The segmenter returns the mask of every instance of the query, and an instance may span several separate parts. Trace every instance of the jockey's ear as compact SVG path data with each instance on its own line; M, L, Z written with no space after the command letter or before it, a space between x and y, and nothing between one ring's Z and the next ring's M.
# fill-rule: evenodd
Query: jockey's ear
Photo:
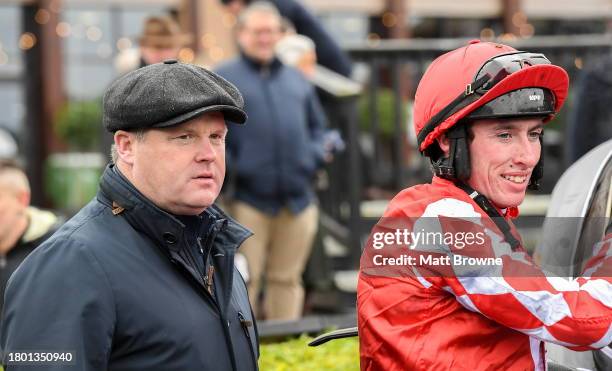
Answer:
M446 133L445 133L440 136L436 138L439 147L443 153L445 155L442 157L446 157L449 155L450 149L450 141L447 136Z

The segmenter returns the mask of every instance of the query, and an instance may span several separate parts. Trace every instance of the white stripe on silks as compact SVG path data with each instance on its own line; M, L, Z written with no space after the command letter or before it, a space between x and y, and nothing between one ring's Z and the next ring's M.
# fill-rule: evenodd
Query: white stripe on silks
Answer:
M490 229L486 228L485 232L491 240L491 247L494 253L495 257L509 256L512 260L523 263L529 265L533 265L527 258L527 253L519 251L512 251L510 244L504 241L502 237Z
M556 338L550 333L546 327L542 326L537 328L531 329L514 329L530 336L530 338L537 339L544 341L554 343L563 346L570 347L574 347L578 345L576 344L570 343L562 341Z
M510 244L506 242L504 242L502 237L489 228L485 228L484 233L490 238L491 242L491 247L494 253L494 257L500 257L504 255L512 255L512 250Z
M481 294L490 295L511 293L516 290L505 281L503 277L498 277L480 276L478 277L457 277L458 280L469 294Z
M602 267L603 263L604 262L601 262L585 270L581 275L582 278L591 278L593 274L594 273L600 268Z
M607 307L612 308L612 285L607 281L603 279L592 279L587 282L581 287L584 291L588 292L593 298L599 301Z
M426 288L430 288L432 285L432 283L431 283L424 278L422 276L413 265L411 268L413 271L418 281Z
M549 326L553 325L567 316L572 316L570 308L561 293L553 294L546 291L515 291L511 294L531 313L546 325Z
M481 313L474 304L469 297L470 296L464 295L460 295L462 296L456 296L456 300L464 307L469 310L477 313Z
M443 286L442 289L452 294L461 305L465 308L469 310L477 313L481 313L471 300L468 295L464 295L458 296L450 286Z
M413 233L433 233L437 235L443 235L442 228L440 220L434 217L421 217L415 221L413 228ZM443 253L447 254L451 252L450 248L446 245L436 243L436 241L432 241L429 243L428 239L416 239L411 247L413 250L427 252Z
M607 258L612 257L612 248L609 248L606 252L605 257L602 257L599 263L592 267L591 267L583 272L582 275L583 278L590 278L594 272L603 266L604 262ZM612 243L608 240L604 241L601 241L596 244L593 249L592 255L593 257L599 255L602 248L606 245Z
M552 285L555 290L562 292L577 292L581 290L589 293L591 297L592 297L608 307L612 307L612 284L603 279L591 279L581 286L578 280L570 280L560 277L546 277L547 281Z
M608 329L606 333L601 339L596 342L591 344L590 347L595 348L595 349L602 348L612 343L612 324L611 324Z
M535 366L534 371L545 371L545 367L544 369L542 366L543 362L544 364L546 363L541 361L543 356L541 353L541 349L540 345L541 343L542 342L537 339L530 337L529 340L532 360Z
M565 278L561 277L551 276L546 276L547 280L556 291L563 292L580 291L580 283L576 280L569 280Z
M480 220L481 216L474 208L472 204L452 198L445 198L429 204L426 208L422 216L423 217L435 217L439 216L452 217L462 219L468 219L471 221L474 219ZM474 220L472 221L476 222L478 221Z
M449 217L468 221L481 226L481 217L470 203L451 198L445 198L429 204L425 209L422 215L415 222L413 228L414 233L423 232L430 233L443 234L442 227L438 218L440 216ZM439 245L434 243L428 244L423 241L416 241L412 247L417 250L421 251L450 253L450 248L445 245Z
M503 265L499 265L493 264L489 265L485 264L453 264L452 267L455 277L503 277ZM453 263L456 256L465 257L470 258L470 255L454 254L446 254Z
M595 244L594 248L593 249L592 256L596 256L599 255L601 250L606 244L611 243L610 240L604 240L606 241L601 241ZM606 257L608 257L612 256L612 249L608 249L608 250L606 253Z
M598 269L604 264L604 260L608 260L606 258L612 257L612 248L610 248L606 251L606 255L601 259L599 263L592 267L591 267L583 272L582 277L587 278L591 277L594 272ZM608 240L604 241L601 241L596 244L593 249L592 255L593 257L599 255L602 248L611 242Z

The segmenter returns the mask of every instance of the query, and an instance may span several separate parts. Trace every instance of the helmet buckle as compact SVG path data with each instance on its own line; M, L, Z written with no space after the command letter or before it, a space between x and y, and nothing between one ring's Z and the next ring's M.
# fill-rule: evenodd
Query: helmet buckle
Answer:
M472 84L470 83L471 84L467 84L465 90L465 96L467 96L473 94L474 92Z

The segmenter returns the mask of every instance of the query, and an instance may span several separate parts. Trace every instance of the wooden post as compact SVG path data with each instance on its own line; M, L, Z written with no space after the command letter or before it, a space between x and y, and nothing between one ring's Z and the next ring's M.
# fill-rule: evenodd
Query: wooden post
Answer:
M408 26L408 12L406 0L386 0L385 12L383 15L383 25L389 25L389 38L394 39L411 38L411 32Z
M23 6L23 17L24 33L28 32L34 35L36 41L33 47L24 50L24 92L26 109L25 126L25 152L27 160L26 170L32 187L32 204L44 206L50 206L44 190L44 165L48 154L59 146L54 134L53 125L54 119L64 100L61 43L56 31L59 18L57 11L60 6L60 0L39 0Z
M182 0L179 6L179 22L183 31L190 33L193 37L192 43L188 46L193 50L196 56L201 50L201 44L199 41L200 30L202 26L199 21L200 8L201 0Z
M518 36L520 33L520 19L516 19L515 16L521 11L521 7L520 0L502 0L502 16L504 28L504 32L513 34Z
M223 61L236 55L237 49L233 34L235 21L235 17L224 9L219 0L184 0L182 1L192 3L187 9L193 14L194 21L199 26L195 29L189 30L194 33L195 38L194 42L198 44L194 50L196 53L196 63L213 67Z

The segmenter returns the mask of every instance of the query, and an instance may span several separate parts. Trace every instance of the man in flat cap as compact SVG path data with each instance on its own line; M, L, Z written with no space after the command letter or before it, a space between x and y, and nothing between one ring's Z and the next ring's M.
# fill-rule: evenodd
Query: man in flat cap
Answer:
M101 177L100 190L96 197L27 258L9 281L0 339L4 364L10 370L30 369L31 365L48 370L256 370L258 354L257 335L245 285L234 265L236 250L251 233L226 215L214 205L224 179L226 122L244 123L243 98L235 87L217 75L202 68L170 60L133 71L116 80L105 93L103 122L107 130L114 133L114 160Z

